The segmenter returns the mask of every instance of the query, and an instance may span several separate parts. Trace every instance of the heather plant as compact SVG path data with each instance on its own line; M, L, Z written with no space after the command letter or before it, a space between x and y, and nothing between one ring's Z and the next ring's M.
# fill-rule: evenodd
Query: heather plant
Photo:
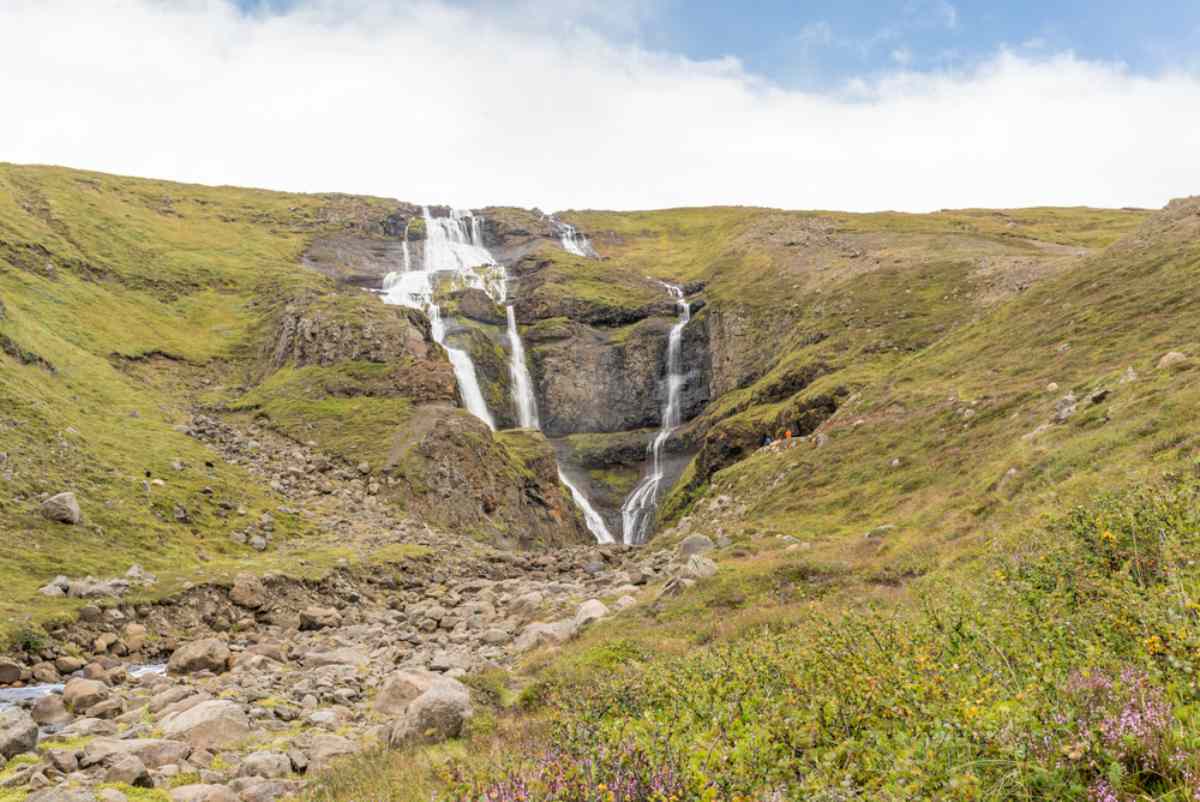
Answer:
M965 587L926 587L914 610L863 609L831 621L816 614L792 628L710 644L683 656L635 660L614 668L607 680L552 674L542 680L533 711L554 722L539 748L513 763L460 772L449 799L570 801L687 799L742 800L835 798L841 800L1200 800L1200 694L1194 681L1200 658L1200 624L1194 599L1200 575L1194 563L1200 534L1197 486L1189 481L1151 490L1105 497L1001 548Z

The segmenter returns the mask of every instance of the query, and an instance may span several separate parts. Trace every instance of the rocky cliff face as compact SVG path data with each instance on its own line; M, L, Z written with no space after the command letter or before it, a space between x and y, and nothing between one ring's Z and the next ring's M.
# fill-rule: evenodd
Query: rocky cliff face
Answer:
M592 541L558 479L554 450L540 434L529 432L504 432L494 437L483 423L459 409L429 406L406 431L398 433L385 473L398 479L407 510L427 520L482 540L516 548L550 547Z

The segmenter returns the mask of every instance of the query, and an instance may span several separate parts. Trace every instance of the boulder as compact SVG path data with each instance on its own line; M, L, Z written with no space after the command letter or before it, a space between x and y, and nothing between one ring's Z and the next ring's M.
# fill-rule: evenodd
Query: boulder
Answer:
M97 798L91 791L82 789L75 789L59 786L46 788L36 792L25 798L25 802L97 802Z
M131 754L125 754L113 760L105 774L105 782L133 786L150 786L150 780L146 766L139 758Z
M137 623L128 623L124 629L124 642L128 652L139 652L145 646L147 638L147 630L145 626Z
M31 709L31 715L33 719L39 726L48 727L56 727L66 725L72 721L73 715L67 710L62 696L58 694L49 694L38 699Z
M180 786L170 790L169 795L171 802L240 802L238 795L231 789L224 785L195 784L191 785Z
M341 625L341 616L337 609L314 606L310 606L301 611L300 618L300 630L305 631L311 631Z
M263 606L266 602L266 592L264 584L258 577L250 573L239 573L230 592L230 600L240 607L251 610L255 610Z
M676 551L677 556L681 559L685 561L692 556L698 554L703 554L713 550L716 546L711 539L704 535L698 534L692 534L681 541Z
M574 622L576 631L580 630L594 622L607 616L610 612L607 606L597 599L591 599L580 605L574 617Z
M15 683L20 681L23 673L23 667L19 664L8 659L0 658L0 685L5 685Z
M117 758L127 755L135 756L149 768L155 769L174 764L179 764L191 754L192 750L188 744L178 741L159 739L129 739L97 738L85 746L81 763L84 767L112 762Z
M79 761L75 750L71 749L50 749L45 754L46 760L52 768L65 774L73 773L79 769Z
M282 798L294 798L303 787L303 783L274 779L270 780L254 778L242 781L244 785L239 784L241 802L274 802Z
M162 720L163 732L166 737L186 741L192 748L213 751L237 742L247 736L251 732L248 719L239 704L226 700L208 700L182 712L170 715Z
M497 628L489 628L482 633L481 639L485 644L492 645L502 645L511 640L511 636L507 631Z
M328 769L338 758L356 753L359 749L353 742L343 737L331 735L319 735L312 738L311 746L308 751L308 771L322 771Z
M81 678L75 678L66 683L63 693L63 700L66 707L72 711L81 712L90 708L109 698L111 690L102 682L97 680Z
M168 664L168 670L173 673L186 674L207 670L220 673L227 669L231 652L224 642L215 638L209 638L186 644L177 649L172 655Z
M73 673L82 669L87 664L84 660L80 658L68 656L57 657L54 662L57 669L61 674L65 675Z
M545 598L541 592L535 591L531 591L521 595L514 599L511 606L514 613L521 616L534 614L543 605Z
M84 738L89 737L115 735L117 728L113 722L90 718L79 718L64 728L55 736L63 739Z
M394 747L416 742L437 743L459 736L462 732L464 724L472 717L472 710L469 691L465 686L455 680L444 678L412 701L403 715L394 725L388 741Z
M35 721L23 710L14 709L0 712L0 758L9 759L22 754L33 751L37 746L39 738L39 730Z
M74 493L70 492L63 492L49 498L41 505L41 515L48 520L69 525L75 525L80 523L82 516L80 508Z
M266 779L277 779L289 776L292 772L292 762L286 754L275 752L262 751L252 753L244 758L238 772L238 777L258 777Z
M411 702L443 678L434 672L416 670L418 671L399 671L388 677L379 691L373 703L374 710L382 715L395 716L402 714Z
M714 576L717 572L717 565L711 560L702 556L696 555L689 559L681 573L681 578L695 580L705 579Z
M551 623L534 622L528 625L514 643L514 649L518 652L525 652L545 643L560 644L569 640L576 633L576 626L573 618Z
M369 657L365 650L351 647L344 647L323 652L312 652L304 655L304 663L306 667L313 668L344 665L359 667L365 667L369 662Z
M1174 368L1182 366L1188 361L1188 357L1183 353L1172 351L1162 356L1157 364L1158 369L1162 370Z

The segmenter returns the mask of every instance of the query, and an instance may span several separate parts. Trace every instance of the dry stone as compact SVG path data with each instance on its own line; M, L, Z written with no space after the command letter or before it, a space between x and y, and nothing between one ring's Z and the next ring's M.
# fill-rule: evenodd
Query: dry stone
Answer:
M0 757L7 759L32 751L36 748L39 738L39 732L37 724L24 710L15 710L0 712Z
M184 740L195 749L215 750L233 744L247 736L250 731L248 718L238 704L227 700L208 700L186 711L162 719L163 732L168 738Z
M82 516L80 508L74 493L70 492L64 492L47 499L41 506L41 515L48 520L69 525L75 525L80 523Z
M230 652L225 642L215 638L209 638L186 644L178 649L172 654L168 666L170 672L180 674L188 674L206 670L222 672L228 667Z
M405 713L394 725L388 742L394 747L416 742L437 743L460 736L465 723L473 716L469 691L465 686L455 680L445 678L423 693L410 703Z
M97 680L79 678L75 678L66 683L63 694L63 700L66 707L74 711L84 711L109 698L111 692L107 685Z

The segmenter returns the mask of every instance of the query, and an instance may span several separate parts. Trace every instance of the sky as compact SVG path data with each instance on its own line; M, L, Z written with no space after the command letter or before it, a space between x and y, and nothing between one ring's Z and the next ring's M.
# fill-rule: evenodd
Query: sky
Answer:
M809 0L757 0L753 3L676 0L3 0L0 4L0 161L53 164L202 183L373 194L432 204L634 209L723 204L864 211L1044 205L1161 206L1171 198L1200 192L1200 3L1178 0L1139 4L1109 0Z

